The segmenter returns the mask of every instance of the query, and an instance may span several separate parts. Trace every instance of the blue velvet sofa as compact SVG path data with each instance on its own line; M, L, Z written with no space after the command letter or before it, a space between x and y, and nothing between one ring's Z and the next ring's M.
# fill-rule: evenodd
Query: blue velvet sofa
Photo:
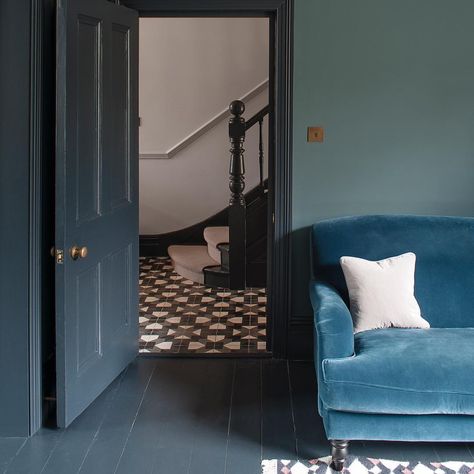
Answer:
M474 441L474 218L407 216L380 215L343 218L323 221L313 225L311 239L312 279L310 283L310 294L314 312L315 338L315 361L318 383L318 406L328 439L332 442L333 468L342 469L350 440L457 441ZM417 257L415 281L415 294L421 308L423 317L430 322L431 329L378 329L353 334L353 325L348 305L348 294L339 260L343 255L379 260L406 252L414 252Z

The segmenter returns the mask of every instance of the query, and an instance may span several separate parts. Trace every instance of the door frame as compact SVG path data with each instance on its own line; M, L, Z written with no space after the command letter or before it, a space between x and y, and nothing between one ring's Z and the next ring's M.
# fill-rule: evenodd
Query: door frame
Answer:
M274 44L275 83L271 88L274 92L274 122L272 129L275 135L273 193L275 220L271 251L272 281L268 304L272 315L272 325L269 336L272 342L272 354L274 358L287 358L291 279L290 267L291 241L292 137L292 80L293 58L293 0L121 0L123 4L137 10L141 16L160 16L269 17L273 25ZM52 244L50 227L53 214L54 194L51 183L51 170L54 154L54 140L50 131L54 123L54 63L47 52L54 42L54 2L32 0L30 20L31 41L30 76L30 188L29 224L30 234L28 289L29 309L28 332L30 362L28 370L30 410L29 435L33 434L41 427L44 415L42 374L45 362L42 355L44 338L42 328L44 321L52 315L51 300L54 296L54 282L51 277L53 264L48 252Z
M28 218L29 238L29 247L28 264L29 268L28 283L28 323L29 369L28 373L29 385L29 435L33 434L40 429L42 422L43 385L42 380L42 313L44 306L44 270L48 265L44 252L44 235L43 208L44 204L43 179L44 124L43 117L43 52L44 16L42 0L32 0L30 14L30 95L29 166L29 214Z
M268 289L268 298L267 307L271 318L267 330L270 351L274 358L286 359L288 351L288 325L290 310L291 275L292 185L292 81L293 59L293 14L294 0L121 0L121 4L138 11L140 17L268 17L270 24L270 64L274 64L274 71L270 75L269 90L274 92L270 96L270 125L269 156L273 156L273 165L269 170L269 193L274 215L274 223L270 227L269 251L270 255L268 273L271 277Z
M26 289L28 301L28 366L29 428L29 436L33 435L42 427L45 416L51 409L51 400L45 401L46 390L50 399L55 394L50 392L51 374L45 379L45 369L54 365L54 360L45 350L51 350L53 345L49 337L54 314L54 264L50 254L51 248L54 243L54 172L55 134L55 27L56 5L54 0L31 0L30 15L30 62L29 81L30 85L29 108L29 199L28 220L29 238L28 261L28 288Z

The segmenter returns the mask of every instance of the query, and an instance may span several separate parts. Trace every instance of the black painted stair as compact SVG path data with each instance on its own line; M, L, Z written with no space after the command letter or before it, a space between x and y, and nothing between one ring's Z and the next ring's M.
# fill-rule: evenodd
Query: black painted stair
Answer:
M221 265L216 266L208 267L203 268L204 278L205 285L209 287L216 288L229 288L230 284L230 274L229 270L225 268Z
M223 288L230 288L230 278L229 257L231 250L229 243L229 228L225 226L209 226L204 229L203 234L206 245L173 245L168 248L168 253L171 258L176 272L186 278L203 284L208 287ZM267 261L267 190L253 194L247 202L246 210L247 214L247 232L246 236L247 244L245 257L247 262L246 271L246 287L266 287Z

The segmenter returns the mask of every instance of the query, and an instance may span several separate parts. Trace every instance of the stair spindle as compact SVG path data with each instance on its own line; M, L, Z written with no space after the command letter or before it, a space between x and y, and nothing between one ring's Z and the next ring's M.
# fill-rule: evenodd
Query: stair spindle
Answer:
M231 193L229 204L229 250L230 284L230 289L245 289L246 283L246 206L244 193L245 185L244 140L245 142L246 123L242 116L245 110L245 104L239 100L235 100L230 104L229 109L233 116L229 121L229 136L231 144L230 154L231 153L229 173L229 186Z
M262 116L259 120L259 170L260 184L260 188L262 195L264 192L264 186L263 181L264 183L263 172L264 148L263 147L263 118Z

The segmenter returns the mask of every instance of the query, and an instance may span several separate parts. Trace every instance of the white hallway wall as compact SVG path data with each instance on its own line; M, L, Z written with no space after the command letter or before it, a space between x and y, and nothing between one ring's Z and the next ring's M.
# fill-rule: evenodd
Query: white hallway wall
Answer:
M245 95L268 77L268 19L218 18L142 18L140 23L140 116L142 120L139 145L141 154L163 154L220 112L234 99ZM140 234L158 234L181 229L207 218L225 207L229 199L228 182L229 152L228 126L226 119L171 159L140 160ZM250 189L258 183L258 127L253 127L246 139L246 190ZM248 103L245 115L248 118L269 102L266 90Z

